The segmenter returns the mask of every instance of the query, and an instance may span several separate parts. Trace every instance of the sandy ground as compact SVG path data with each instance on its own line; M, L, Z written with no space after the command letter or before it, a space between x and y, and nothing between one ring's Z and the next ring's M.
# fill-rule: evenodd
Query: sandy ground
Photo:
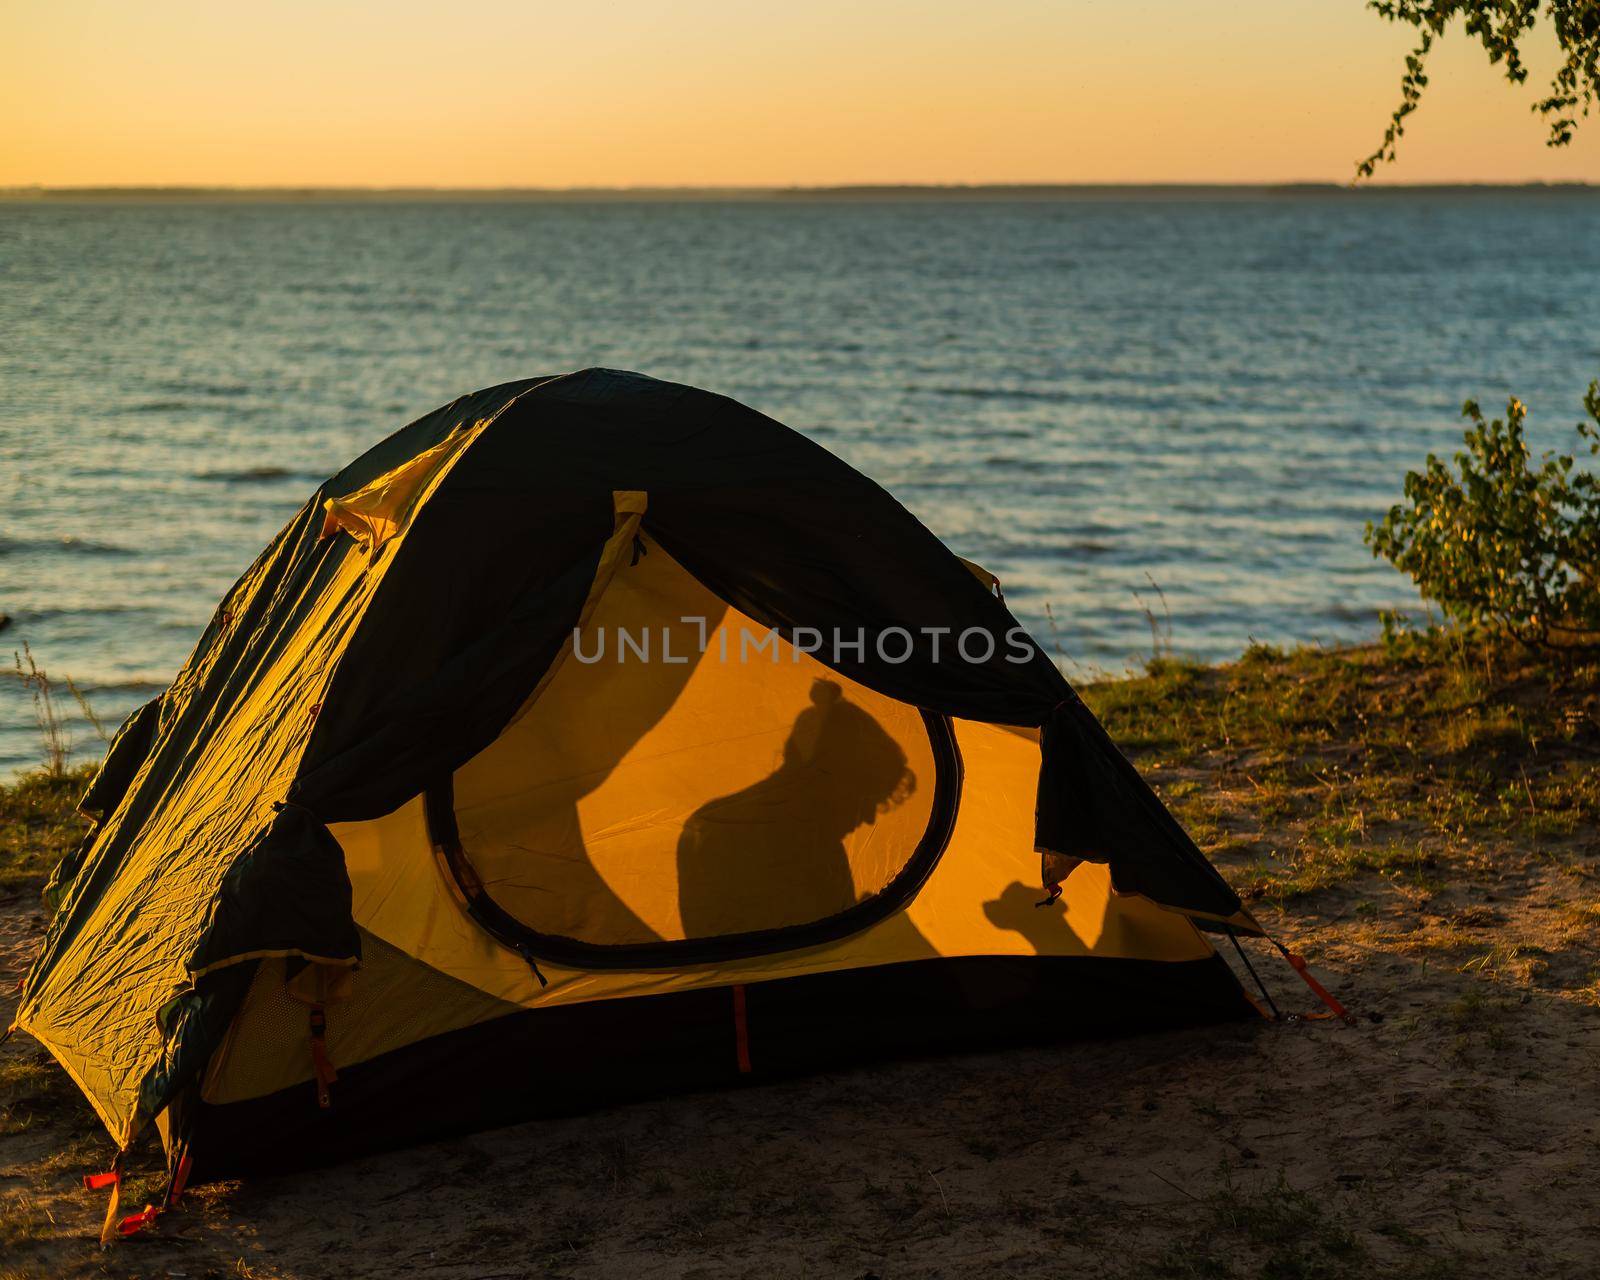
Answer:
M3 1046L5 1069L40 1081L41 1097L15 1105L0 1150L5 1276L512 1277L539 1275L653 1277L1304 1276L1592 1276L1600 1249L1600 1010L1573 989L1594 967L1593 938L1533 967L1516 941L1548 930L1539 913L1570 897L1569 872L1523 867L1493 883L1388 903L1373 921L1369 886L1349 885L1275 920L1361 1016L1360 1023L1254 1024L869 1067L818 1078L650 1102L574 1119L527 1124L328 1169L200 1189L152 1235L102 1253L93 1242L105 1199L76 1187L80 1174L103 1166L111 1148L90 1115L26 1036ZM42 923L27 900L1 906L9 1009L20 961ZM1314 1007L1282 961L1267 961L1269 981L1286 1008ZM1455 939L1456 949L1414 945L1428 931Z

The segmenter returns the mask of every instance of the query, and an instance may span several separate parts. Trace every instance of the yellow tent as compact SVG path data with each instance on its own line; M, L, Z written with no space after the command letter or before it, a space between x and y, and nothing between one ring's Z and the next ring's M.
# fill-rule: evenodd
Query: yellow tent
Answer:
M234 587L173 687L129 720L83 804L99 826L51 881L57 911L17 1019L62 1061L123 1146L158 1123L178 1179L310 1160L677 1087L803 1070L875 1054L1249 1016L1254 1011L1205 932L1259 930L1006 608L990 575L953 555L884 491L803 437L725 398L631 374L592 370L498 387L458 400L396 433L324 485Z

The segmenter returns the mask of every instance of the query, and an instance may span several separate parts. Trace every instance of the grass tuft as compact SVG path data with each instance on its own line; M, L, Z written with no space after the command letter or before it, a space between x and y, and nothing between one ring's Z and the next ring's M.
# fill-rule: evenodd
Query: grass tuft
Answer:
M1145 676L1088 685L1083 694L1118 742L1134 752L1183 823L1247 897L1281 903L1375 875L1426 896L1462 869L1464 850L1490 840L1518 842L1586 867L1571 846L1600 819L1600 667L1437 632L1405 633L1389 645L1336 651L1253 646L1236 664L1205 668L1167 658L1151 661Z
M0 786L0 899L40 889L57 862L78 842L91 825L74 807L93 776L93 768L85 767L57 773L41 770L26 774L9 786Z

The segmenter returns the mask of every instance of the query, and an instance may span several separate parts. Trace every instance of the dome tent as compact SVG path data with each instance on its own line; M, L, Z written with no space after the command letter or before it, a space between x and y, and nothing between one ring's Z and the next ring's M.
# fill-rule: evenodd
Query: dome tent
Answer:
M81 806L98 825L51 879L54 916L16 1018L62 1062L123 1149L156 1124L180 1179L300 1163L662 1090L824 1066L877 1053L1253 1016L1254 1009L1205 933L1260 929L1007 609L988 574L955 556L883 490L807 438L727 398L630 373L595 369L504 385L463 397L396 432L324 484L230 590L174 685L124 724Z

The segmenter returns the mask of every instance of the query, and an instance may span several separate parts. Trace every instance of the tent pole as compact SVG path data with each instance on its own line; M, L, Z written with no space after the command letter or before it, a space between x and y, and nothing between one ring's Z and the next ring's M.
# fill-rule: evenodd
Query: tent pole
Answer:
M1282 1016L1267 989L1249 960L1240 943L1234 929L1227 927L1226 931L1247 971L1258 987L1272 1013L1275 1020L1282 1020Z

